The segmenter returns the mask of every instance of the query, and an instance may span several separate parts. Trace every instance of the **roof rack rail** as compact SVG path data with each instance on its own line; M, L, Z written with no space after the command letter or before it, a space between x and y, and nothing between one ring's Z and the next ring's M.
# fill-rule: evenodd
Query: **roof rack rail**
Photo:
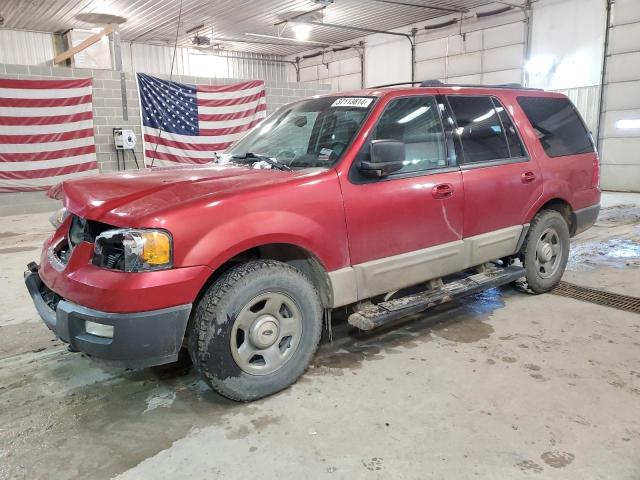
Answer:
M452 87L471 88L482 88L505 89L517 89L526 90L541 91L542 89L527 87L525 87L519 83L493 84L488 85L478 84L463 84L451 83L453 84L444 83L439 80L426 80L422 81L400 82L390 84L378 85L368 88L381 88L408 85L417 85L420 87L439 87L448 88Z
M370 87L368 88L381 88L397 86L408 85L414 85L424 83L420 81L411 81L409 82L401 82L388 84L378 85Z

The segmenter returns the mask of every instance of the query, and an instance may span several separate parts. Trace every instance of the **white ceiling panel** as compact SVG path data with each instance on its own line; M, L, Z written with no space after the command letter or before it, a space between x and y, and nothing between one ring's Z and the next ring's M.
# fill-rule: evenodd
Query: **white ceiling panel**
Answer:
M77 20L77 14L104 13L125 17L127 21L121 25L122 40L147 43L173 44L177 33L180 45L189 45L195 32L187 34L189 30L204 24L199 33L213 38L215 44L225 49L279 55L290 55L308 50L317 45L248 36L247 32L280 37L293 37L293 33L287 25L275 26L278 22L300 13L321 9L319 2L311 0L165 0L4 0L0 5L0 12L5 18L5 28L53 32L63 32L73 28L87 28L93 26ZM381 0L335 0L322 10L322 22L385 31L432 19L448 14L444 9L467 10L492 4L492 0L400 0L396 2ZM360 31L329 27L314 27L309 40L327 44L337 44L367 35ZM264 42L286 43L284 45L271 45ZM182 19L178 28L178 16Z

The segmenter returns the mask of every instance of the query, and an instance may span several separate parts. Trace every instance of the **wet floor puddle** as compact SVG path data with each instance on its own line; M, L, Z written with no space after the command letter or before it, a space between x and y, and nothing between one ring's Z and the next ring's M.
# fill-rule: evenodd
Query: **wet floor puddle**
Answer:
M604 208L602 209L597 220L596 225L602 227L615 227L623 225L627 225L640 224L640 206L633 204L622 204Z
M6 382L0 381L0 478L49 478L52 468L64 473L67 478L108 478L129 468L167 448L195 428L220 425L229 437L242 438L278 420L267 415L253 419L259 408L229 401L215 394L196 374L187 360L175 365L131 372L96 368L90 360L63 352L53 352L44 360L35 360L16 375L19 381L13 382L14 376L0 375ZM476 342L489 337L494 329L486 321L495 310L504 307L503 297L511 292L493 289L479 294L464 301L443 305L372 334L357 333L343 322L335 327L333 342L323 344L308 375L343 375L345 371L359 368L366 362L380 360L438 338L450 342ZM247 416L247 432L232 428L233 418L239 415Z
M64 473L64 478L108 478L136 465L145 459L171 446L173 442L187 435L191 429L228 422L234 415L247 414L246 406L229 401L215 394L196 376L189 364L127 373L105 380L97 376L98 382L47 397L47 384L36 400L26 395L12 395L10 391L0 389L0 461L0 478L50 478L52 469ZM90 369L90 360L64 354L59 364L51 373L51 384L62 383L74 380L65 376L65 363L87 362L86 369ZM25 390L33 389L25 385L39 380L26 378L22 385Z
M333 342L322 345L308 373L312 375L344 375L344 370L352 370L360 368L364 362L382 360L386 355L402 353L406 349L416 348L423 343L432 341L436 337L455 343L472 343L488 338L494 331L493 327L486 321L494 311L504 307L503 296L513 293L508 290L491 289L462 300L443 305L409 317L391 325L370 333L358 331L349 327L343 320L333 338Z
M567 269L575 271L586 271L601 267L623 268L634 267L640 267L640 242L628 239L611 239L606 241L591 241L573 244L570 251Z

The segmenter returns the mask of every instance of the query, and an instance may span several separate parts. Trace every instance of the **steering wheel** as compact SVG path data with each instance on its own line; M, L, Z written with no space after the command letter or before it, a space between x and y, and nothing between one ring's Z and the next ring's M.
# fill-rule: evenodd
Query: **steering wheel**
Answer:
M281 159L287 160L291 160L295 158L296 156L295 152L293 150L289 149L285 149L280 151L276 154L276 159L280 160Z
M347 146L347 142L336 141L338 142L333 142L331 145L331 149L335 154L337 156L341 155L344 151Z

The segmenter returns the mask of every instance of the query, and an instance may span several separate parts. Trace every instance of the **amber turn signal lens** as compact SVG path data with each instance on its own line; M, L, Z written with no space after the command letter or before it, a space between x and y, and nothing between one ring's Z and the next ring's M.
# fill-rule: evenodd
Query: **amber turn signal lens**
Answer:
M149 265L164 265L170 263L171 259L171 239L167 233L156 231L152 231L143 233L143 245L142 260Z

